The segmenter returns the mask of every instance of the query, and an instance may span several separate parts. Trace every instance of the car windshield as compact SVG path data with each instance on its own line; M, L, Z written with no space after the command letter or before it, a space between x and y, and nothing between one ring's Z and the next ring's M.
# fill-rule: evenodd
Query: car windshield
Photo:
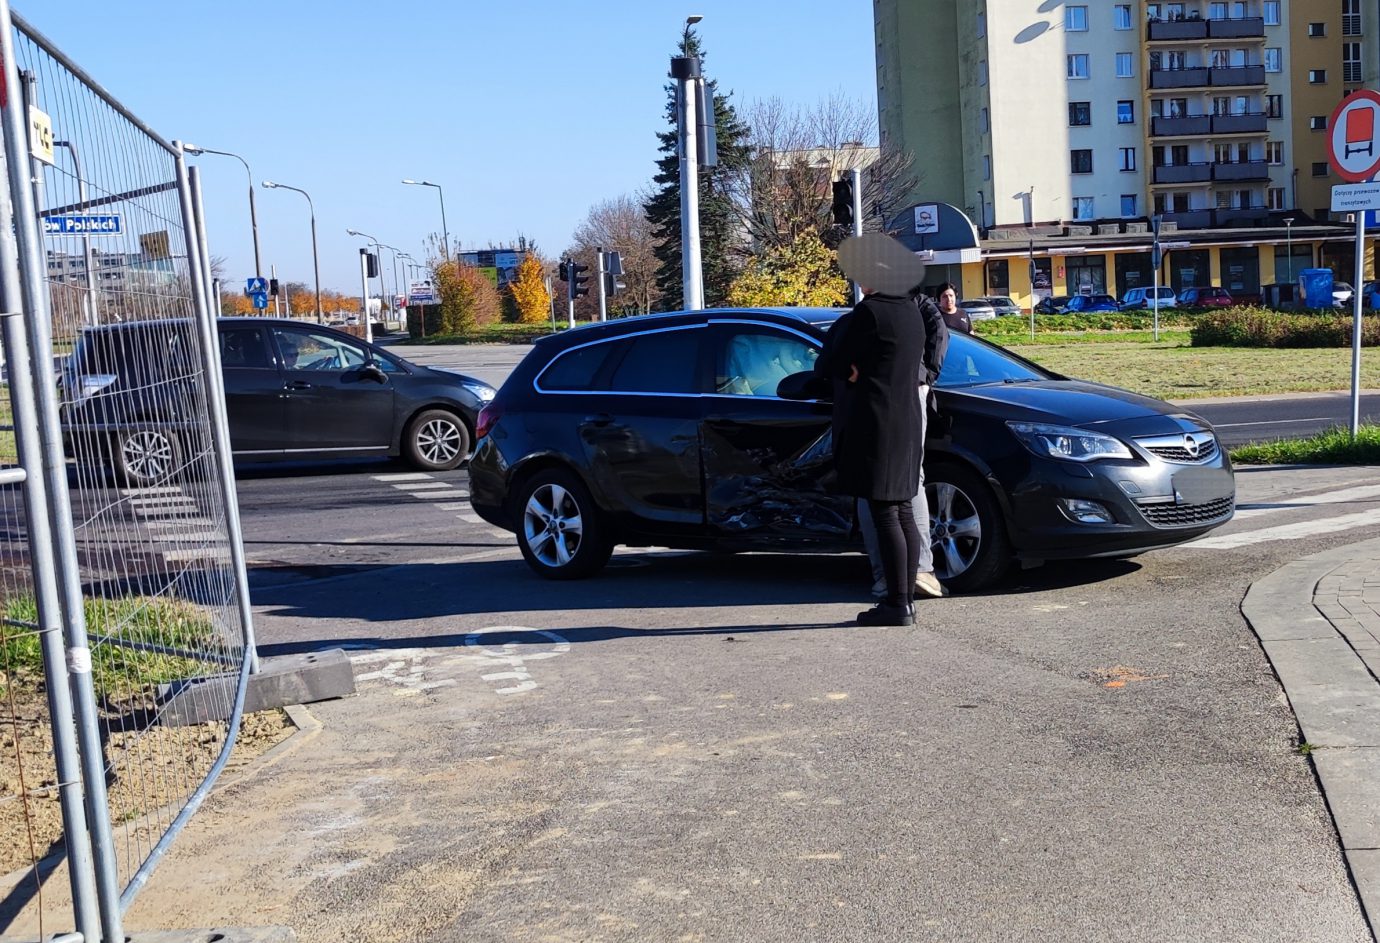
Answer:
M963 334L950 333L950 341L937 387L943 389L970 387L990 383L1019 382L1049 379L1049 375L1033 365L1023 361L995 346Z
M1109 295L1092 295L1089 300L1093 303L1104 304L1115 304L1115 300Z

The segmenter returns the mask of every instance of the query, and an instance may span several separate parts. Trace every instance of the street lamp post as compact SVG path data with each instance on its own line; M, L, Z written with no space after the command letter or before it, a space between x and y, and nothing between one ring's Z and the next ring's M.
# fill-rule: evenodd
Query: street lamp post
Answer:
M399 279L398 260L401 253L401 249L385 244L381 244L381 247L389 250L392 256L392 269L394 278L393 285L393 291L390 296L393 306L393 310L396 315L397 305L396 300L398 295L403 293L400 287Z
M1290 217L1283 220L1286 227L1286 252L1288 279L1291 286L1290 296L1293 300L1295 296L1293 285L1294 281L1292 271L1292 224L1294 220Z
M246 160L238 154L184 143L183 152L195 156L206 154L214 154L224 156L234 157L244 165L249 183L248 190L255 264L254 274L257 279L262 276L261 256L256 211L255 193L252 181L252 172Z
M302 189L266 180L261 183L266 188L277 188L288 189L303 195L308 200L311 222L311 229L315 284L315 301L316 315L318 323L324 323L324 319L321 302L320 280L319 273L319 257L317 243L316 223L314 211L314 204L309 194Z
M420 181L409 179L402 179L402 184L432 187L436 188L440 199L441 215L443 230L443 258L449 262L449 241L446 220L443 190L439 184L424 180Z
M703 291L699 221L699 198L696 95L700 90L701 63L699 58L689 55L690 27L702 20L702 15L692 15L686 18L682 50L685 54L671 59L671 77L677 82L677 119L679 123L680 193L682 275L683 307L692 310L703 308ZM706 111L712 123L712 103L706 103Z

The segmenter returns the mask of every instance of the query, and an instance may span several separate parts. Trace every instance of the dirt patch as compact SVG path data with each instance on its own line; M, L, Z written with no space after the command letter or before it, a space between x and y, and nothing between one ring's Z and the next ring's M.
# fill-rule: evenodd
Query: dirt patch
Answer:
M41 860L59 848L63 832L47 700L41 686L18 684L0 696L0 874L7 874ZM207 774L220 751L225 732L221 724L207 724L176 728L153 726L141 731L117 718L105 717L110 815L116 827L155 812L164 824L173 816L161 810L184 799ZM283 711L275 710L245 715L226 773L239 769L287 737L295 730Z

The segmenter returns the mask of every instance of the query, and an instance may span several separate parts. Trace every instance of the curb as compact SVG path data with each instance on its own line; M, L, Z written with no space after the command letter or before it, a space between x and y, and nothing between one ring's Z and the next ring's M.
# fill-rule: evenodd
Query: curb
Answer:
M1380 666L1380 642L1367 631L1359 631L1337 598L1350 594L1344 576L1333 576L1334 572L1356 562L1380 561L1379 539L1341 547L1291 562L1251 585L1240 608L1270 661L1297 720L1303 741L1314 748L1309 754L1364 913L1373 935L1380 933L1380 681L1370 665Z

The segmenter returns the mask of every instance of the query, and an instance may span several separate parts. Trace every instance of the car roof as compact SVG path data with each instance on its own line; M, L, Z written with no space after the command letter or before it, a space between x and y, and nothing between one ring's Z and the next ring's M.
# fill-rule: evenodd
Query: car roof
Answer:
M85 326L84 330L93 332L132 329L172 328L184 326L191 323L191 318L134 319L98 325ZM270 325L284 326L330 327L316 322L279 317L227 316L215 318L218 324Z
M589 324L539 338L535 343L541 345L571 346L590 342L603 337L676 326L747 317L763 318L789 324L793 322L819 328L826 327L846 312L847 308L783 307L738 307L685 310L637 315Z

